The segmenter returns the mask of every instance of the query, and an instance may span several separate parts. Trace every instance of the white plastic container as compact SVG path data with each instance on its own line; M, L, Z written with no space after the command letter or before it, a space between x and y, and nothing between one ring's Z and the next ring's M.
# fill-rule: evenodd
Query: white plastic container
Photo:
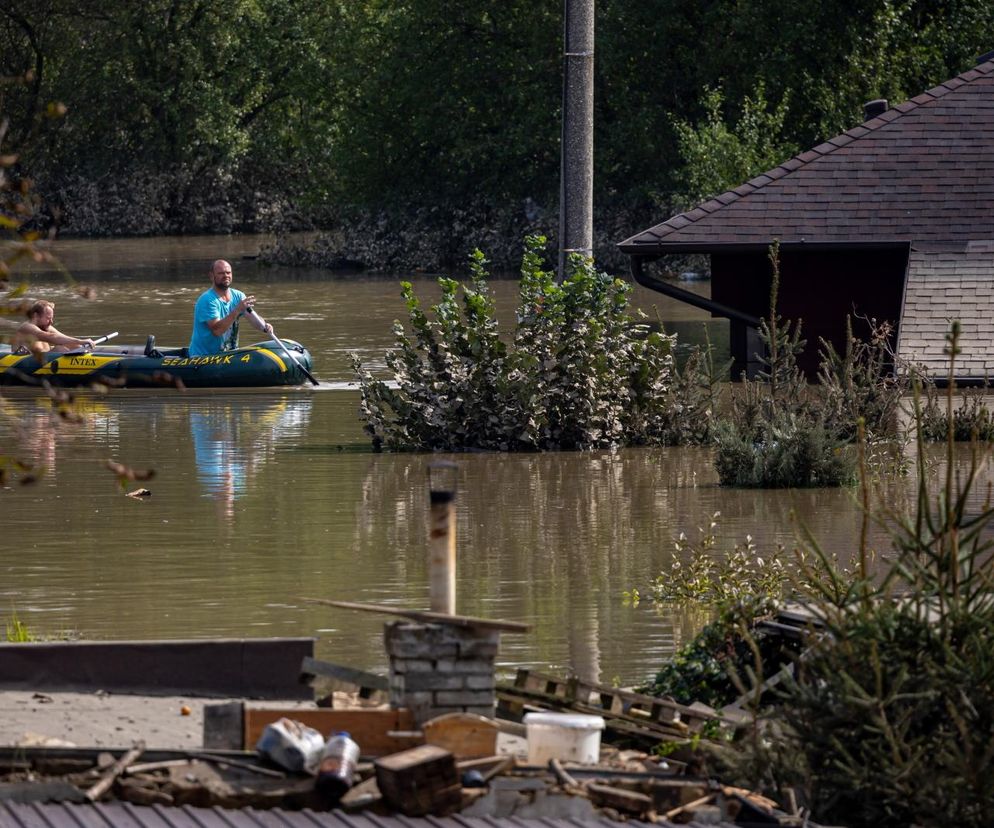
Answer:
M320 732L297 721L284 717L266 726L256 745L257 751L285 769L295 772L315 773L326 742Z
M585 764L596 764L599 759L601 733L605 725L602 716L576 714L535 712L526 714L524 718L527 734L529 765L546 765L551 758Z

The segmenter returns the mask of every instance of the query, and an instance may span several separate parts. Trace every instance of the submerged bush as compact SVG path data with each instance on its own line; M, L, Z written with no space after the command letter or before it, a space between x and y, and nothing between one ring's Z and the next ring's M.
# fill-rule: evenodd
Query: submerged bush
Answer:
M956 406L947 405L933 384L924 387L925 400L920 413L921 426L923 438L928 441L944 441L951 432L953 441L968 441L975 439L987 442L994 440L994 416L988 407L981 392L971 393L962 390L960 405Z
M394 325L398 346L385 357L395 382L391 385L374 378L354 354L352 363L360 382L362 417L374 444L396 449L435 450L550 450L672 443L682 409L674 390L673 350L675 336L656 331L628 312L630 285L594 269L592 262L578 256L571 257L568 276L561 284L542 264L543 236L526 239L515 331L509 341L501 336L487 282L486 259L478 250L471 259L472 285L461 288L454 279L439 279L442 296L429 319L409 282L402 283L402 294L408 307L410 334L399 322ZM698 431L705 431L711 411L694 410Z
M845 429L810 392L797 360L807 343L801 338L801 324L783 320L776 311L779 282L779 245L775 243L770 247L769 258L773 268L769 318L761 321L759 334L766 351L759 358L762 366L755 379L744 379L741 392L734 398L729 415L717 424L715 467L721 484L726 486L771 488L837 486L853 482L855 475L855 457L848 449Z

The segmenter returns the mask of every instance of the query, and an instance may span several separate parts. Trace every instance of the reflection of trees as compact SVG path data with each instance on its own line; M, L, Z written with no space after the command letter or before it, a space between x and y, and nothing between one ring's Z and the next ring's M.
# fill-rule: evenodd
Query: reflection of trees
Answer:
M670 563L674 537L682 531L692 538L720 511L718 554L725 554L751 534L759 554L769 553L779 543L793 550L801 520L829 553L847 561L859 542L860 512L852 489L785 491L721 489L716 484L709 449L663 448L594 453L556 453L525 455L473 454L446 456L459 464L458 519L458 612L529 621L535 626L527 641L506 635L501 649L504 663L539 663L606 681L620 672L627 681L640 681L701 623L685 611L623 608L620 593L634 586L643 587ZM437 455L373 455L363 480L353 546L361 557L392 549L392 566L400 594L427 606L426 536L427 470ZM875 526L870 540L880 552L890 548L885 531Z
M651 551L659 546L658 516L668 512L673 483L685 485L693 476L693 458L683 465L666 462L666 451L641 450L612 453L553 453L537 455L472 454L455 457L462 470L456 508L459 516L459 612L528 620L536 625L527 645L532 659L575 671L587 679L601 678L604 642L618 642L632 625L632 613L621 606L620 590L647 574ZM427 466L437 458L426 455L374 457L364 482L363 512L356 523L356 547L416 550L403 565L408 583L425 584L425 515L427 507ZM514 656L515 637L506 637L504 655ZM375 519L370 510L390 511L391 519ZM672 631L668 631L663 649L672 648Z

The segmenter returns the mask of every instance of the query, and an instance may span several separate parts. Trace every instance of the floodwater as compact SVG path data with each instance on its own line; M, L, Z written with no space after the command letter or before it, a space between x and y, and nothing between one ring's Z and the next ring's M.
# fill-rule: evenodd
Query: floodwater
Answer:
M30 295L56 300L59 329L80 336L120 331L118 342L142 342L153 333L161 346L187 343L194 300L208 284L207 269L216 256L232 260L236 286L258 296L258 309L282 336L308 345L322 387L244 392L119 391L80 399L83 423L61 422L38 392L4 391L0 401L0 455L18 455L47 469L36 485L0 488L0 620L12 613L42 635L76 634L93 639L287 636L316 636L319 657L375 672L385 670L381 616L309 604L309 596L427 609L426 528L429 465L441 458L457 462L458 612L530 623L531 633L504 635L498 662L504 673L523 666L627 685L644 681L695 629L700 617L623 604L623 591L646 586L670 561L676 534L696 536L718 511L718 555L751 536L760 553L795 544L798 518L830 553L848 557L859 537L860 515L851 491L742 491L718 489L708 450L695 448L530 455L471 454L455 456L372 453L360 427L348 353L380 368L394 320L405 315L396 278L359 281L316 271L263 268L252 259L261 241L257 236L60 242L57 248L76 282L44 270L27 274ZM687 339L700 338L706 314L638 288L635 300ZM109 459L156 474L145 483L152 497L129 499L104 464ZM513 319L516 283L493 283L502 318ZM721 322L708 322L710 337L721 346L728 334ZM419 294L434 296L432 278L420 277ZM92 300L75 296L80 285L95 288ZM243 342L259 334L244 325Z

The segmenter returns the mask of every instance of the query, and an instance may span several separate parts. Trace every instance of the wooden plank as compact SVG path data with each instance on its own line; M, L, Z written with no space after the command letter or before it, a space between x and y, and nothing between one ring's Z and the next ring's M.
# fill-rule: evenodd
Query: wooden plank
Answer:
M53 641L0 644L0 690L13 690L90 693L100 690L115 694L133 694L157 696L201 696L227 699L248 698L288 701L313 699L313 689L299 682L299 666L303 657L314 655L315 638L269 638L265 639L208 639L141 641Z
M508 632L524 633L531 631L531 626L523 623L480 618L476 617L400 608L395 606L371 604L313 598L302 598L304 602L375 613L391 615L428 623L443 623L463 627L471 627Z
M301 666L301 677L308 679L318 676L334 679L339 682L360 688L386 692L389 688L388 677L349 667L323 661L310 657L304 657Z
M344 709L254 708L247 705L244 711L245 749L252 749L258 741L266 725L285 717L296 720L319 731L325 736L341 731L347 731L359 745L362 756L373 757L386 756L412 747L422 743L423 735L417 731L413 715L409 710L367 709ZM400 737L394 732L413 732L412 736Z
M438 716L423 723L422 728L426 744L439 746L449 751L458 759L492 756L496 751L496 740L499 727L494 721L476 714L455 712Z

